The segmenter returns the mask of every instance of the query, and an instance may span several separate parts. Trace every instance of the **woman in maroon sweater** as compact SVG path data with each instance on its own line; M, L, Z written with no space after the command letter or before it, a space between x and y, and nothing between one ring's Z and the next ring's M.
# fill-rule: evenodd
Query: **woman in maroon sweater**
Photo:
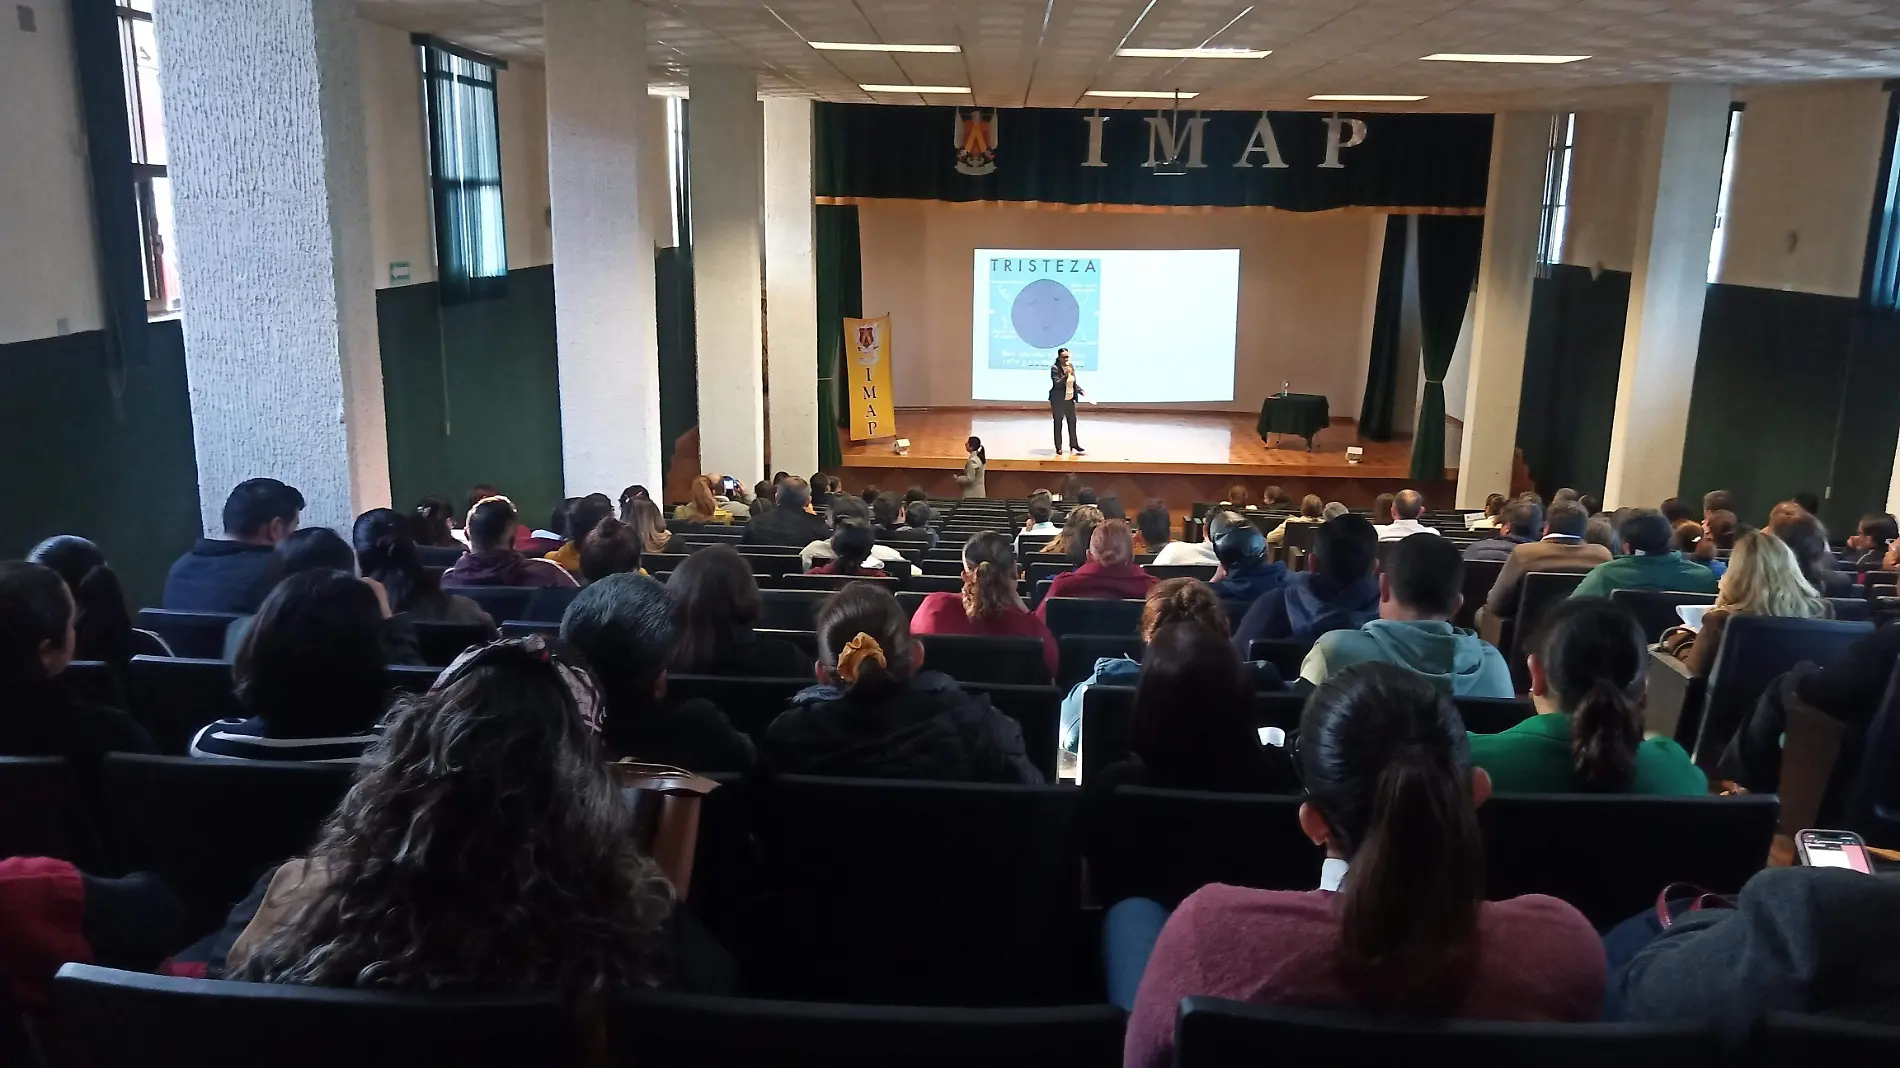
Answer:
M1094 528L1090 536L1087 562L1070 572L1056 576L1037 611L1038 617L1046 620L1046 606L1050 598L1144 599L1158 580L1133 562L1133 534L1125 520L1107 520Z
M1018 591L1019 572L1010 539L992 531L973 536L964 547L963 589L960 593L938 592L925 596L909 624L914 635L936 634L1035 637L1042 641L1046 666L1053 677L1060 657L1057 641L1042 620L1027 609Z
M1318 688L1302 713L1296 759L1306 791L1299 813L1301 828L1327 854L1317 891L1254 891L1215 883L1189 896L1165 923L1140 982L1125 1040L1124 1068L1162 1068L1173 1061L1175 1014L1182 997L1205 995L1272 1004L1351 1008L1396 1014L1515 1021L1585 1021L1599 1017L1607 969L1601 941L1585 917L1558 899L1533 895L1492 903L1483 899L1484 852L1474 810L1491 791L1487 773L1470 765L1466 731L1451 701L1416 674L1392 665L1368 662L1348 668Z

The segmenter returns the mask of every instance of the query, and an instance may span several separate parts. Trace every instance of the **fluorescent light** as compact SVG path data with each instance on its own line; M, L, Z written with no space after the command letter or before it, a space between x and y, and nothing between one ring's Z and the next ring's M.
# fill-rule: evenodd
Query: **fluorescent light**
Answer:
M1414 102L1428 99L1423 95L1371 94L1321 94L1309 96L1308 101L1333 102Z
M860 84L860 89L868 93L950 94L970 94L970 87L927 85L873 84Z
M1191 99L1199 95L1198 92L1188 91L1181 92L1136 90L1088 90L1083 95L1091 97L1110 98L1169 99Z
M1254 59L1263 58L1272 54L1270 50L1216 47L1163 48L1124 47L1116 49L1115 56L1133 58L1165 58L1186 59L1195 58L1218 59Z
M866 42L808 42L812 48L822 50L899 53L961 53L960 46L955 44L897 44Z
M1517 54L1463 53L1435 53L1420 58L1426 61L1514 64L1566 64L1593 58L1587 55Z

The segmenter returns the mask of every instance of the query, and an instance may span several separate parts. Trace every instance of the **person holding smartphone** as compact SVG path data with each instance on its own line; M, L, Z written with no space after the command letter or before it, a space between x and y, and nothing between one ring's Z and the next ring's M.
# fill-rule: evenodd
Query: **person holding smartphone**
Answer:
M1052 384L1049 393L1056 456L1065 456L1063 426L1066 420L1069 445L1077 456L1087 452L1079 443L1076 427L1076 402L1084 397L1085 392L1079 385L1069 348L1058 348L1051 370Z

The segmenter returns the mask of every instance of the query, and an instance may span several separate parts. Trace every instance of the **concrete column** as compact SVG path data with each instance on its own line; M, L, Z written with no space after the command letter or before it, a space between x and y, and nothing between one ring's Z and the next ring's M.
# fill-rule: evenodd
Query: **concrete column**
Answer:
M1652 507L1677 494L1707 281L1707 269L1729 118L1730 88L1722 85L1682 84L1668 87L1652 105L1640 169L1631 288L1606 479L1605 508Z
M615 497L628 484L641 483L657 492L662 483L653 250L643 217L656 209L641 197L642 142L664 133L648 129L645 8L629 0L549 0L544 6L549 162L564 483L569 496L601 491Z
M156 15L183 290L189 295L183 330L204 530L219 534L223 501L235 484L252 477L273 476L301 489L306 499L305 523L346 529L359 511L389 504L388 450L374 299L366 148L355 9L351 0L196 0L160 5Z
M761 213L763 128L756 76L750 69L698 64L689 71L689 166L696 330L699 433L702 471L733 475L748 485L766 475L762 351Z
M1457 508L1480 508L1490 492L1509 493L1538 245L1552 116L1544 112L1504 112L1495 116L1484 232L1474 305L1456 499Z
M802 98L774 98L764 102L765 162L765 264L768 361L769 453L771 466L805 476L817 468L817 332L812 169L812 101Z
M645 103L643 134L640 150L640 183L642 200L641 223L655 249L676 245L672 215L667 117L669 98L664 96L648 96Z

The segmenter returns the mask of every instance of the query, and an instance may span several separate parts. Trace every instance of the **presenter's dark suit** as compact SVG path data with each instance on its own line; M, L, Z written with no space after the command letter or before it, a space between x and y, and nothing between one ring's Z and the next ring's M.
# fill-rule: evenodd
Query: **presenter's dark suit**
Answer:
M1076 430L1076 401L1082 397L1084 392L1078 384L1074 390L1075 398L1065 398L1064 377L1061 367L1052 365L1051 370L1052 385L1049 393L1055 449L1059 455L1063 450L1063 424L1066 419L1068 431L1068 441L1073 449L1081 449Z

